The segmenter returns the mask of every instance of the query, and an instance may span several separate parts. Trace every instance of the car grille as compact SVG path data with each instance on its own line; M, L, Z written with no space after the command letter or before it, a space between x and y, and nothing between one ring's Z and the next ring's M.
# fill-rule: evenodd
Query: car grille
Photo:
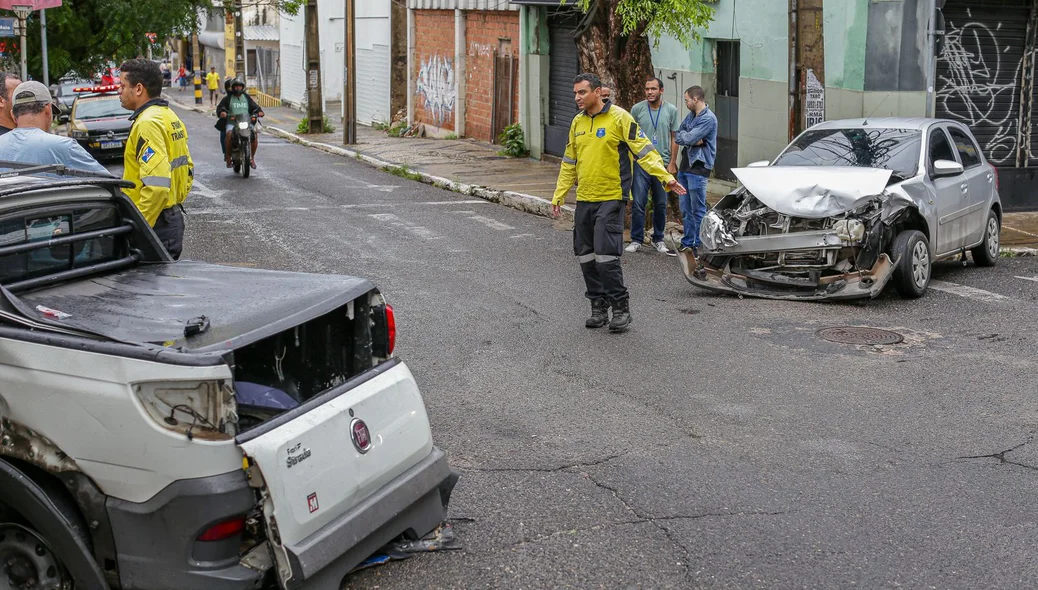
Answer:
M129 131L114 131L112 136L108 135L109 131L105 130L103 131L88 131L88 138L101 141L115 141L128 139Z

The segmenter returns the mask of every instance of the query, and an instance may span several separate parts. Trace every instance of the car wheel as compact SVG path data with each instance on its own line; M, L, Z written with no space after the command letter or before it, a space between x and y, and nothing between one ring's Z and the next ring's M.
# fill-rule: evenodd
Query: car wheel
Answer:
M984 241L980 244L971 250L972 257L975 263L979 266L988 267L995 266L998 260L1000 253L1000 226L998 217L994 210L990 210L985 227Z
M28 527L13 523L2 523L0 527L0 557L3 561L4 571L0 578L0 586L11 588L37 588L43 590L62 590L72 587L73 583L64 565L49 543L36 531Z
M909 298L919 298L925 293L931 278L932 263L928 242L924 234L917 230L906 230L897 235L890 250L894 260L899 260L898 265L894 272L893 280L895 288L902 297Z

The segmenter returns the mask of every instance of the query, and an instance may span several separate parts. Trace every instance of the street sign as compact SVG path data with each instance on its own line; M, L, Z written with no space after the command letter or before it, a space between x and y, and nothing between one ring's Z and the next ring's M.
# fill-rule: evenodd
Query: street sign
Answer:
M0 9L14 11L16 6L25 6L29 7L30 11L35 11L45 9L56 8L62 6L62 0L0 0Z
M13 18L0 18L0 37L13 37L17 36L17 19Z

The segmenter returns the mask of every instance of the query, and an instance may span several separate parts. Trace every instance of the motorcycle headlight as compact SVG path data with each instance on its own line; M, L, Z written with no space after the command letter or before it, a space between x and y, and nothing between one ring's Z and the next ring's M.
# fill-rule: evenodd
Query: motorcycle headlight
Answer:
M238 128L242 130L246 130L250 127L249 126L248 122L243 121L238 123Z

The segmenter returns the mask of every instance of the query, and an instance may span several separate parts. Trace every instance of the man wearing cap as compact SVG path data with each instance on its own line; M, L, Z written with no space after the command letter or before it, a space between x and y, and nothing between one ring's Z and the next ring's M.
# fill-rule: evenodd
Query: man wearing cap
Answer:
M16 126L12 113L12 92L21 82L19 76L10 72L0 72L0 135L5 134L15 128Z
M124 158L124 179L134 183L134 188L125 191L137 206L173 258L178 259L182 251L185 225L182 206L193 184L193 163L188 148L188 137L186 128L167 101L161 98L162 78L158 65L149 60L138 58L123 63L120 84L120 100L124 108L134 111L130 118L133 123L127 143Z
M45 165L60 164L72 169L110 175L108 171L101 165L73 139L54 135L49 132L53 120L51 96L48 88L38 81L30 81L19 84L11 94L12 111L16 127L9 132L0 137L0 161L7 161Z

